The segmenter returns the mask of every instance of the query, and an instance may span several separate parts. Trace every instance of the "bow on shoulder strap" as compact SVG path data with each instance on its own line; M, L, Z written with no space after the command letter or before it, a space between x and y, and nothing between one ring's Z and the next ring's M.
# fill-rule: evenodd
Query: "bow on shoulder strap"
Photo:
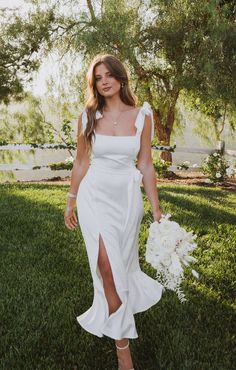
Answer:
M85 109L82 113L82 122L83 134L87 126L88 120L88 118L86 110ZM97 110L96 113L96 119L99 119L103 117L103 116L100 111Z
M87 124L88 120L87 113L85 109L82 113L82 122L83 134L84 134Z
M141 134L144 125L145 115L150 115L151 117L151 140L153 140L154 136L154 123L153 112L149 103L148 102L144 102L142 108L141 106L140 111L137 118L136 125L138 132Z

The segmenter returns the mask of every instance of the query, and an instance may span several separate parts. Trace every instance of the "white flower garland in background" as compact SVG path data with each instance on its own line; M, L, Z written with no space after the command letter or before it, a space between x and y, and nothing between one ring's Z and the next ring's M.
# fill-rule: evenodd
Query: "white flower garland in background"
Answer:
M69 163L68 162L72 163L74 160L73 156L71 156L65 159L65 163Z
M172 216L168 214L166 215L162 215L160 222L155 221L150 225L148 238L146 244L146 253L145 257L147 262L151 264L155 268L157 273L156 278L164 287L176 292L182 304L186 299L184 294L180 287L180 285L183 279L184 272L183 267L189 265L189 263L198 261L187 253L193 251L198 245L193 241L197 238L192 231L188 232L176 222L168 220ZM198 272L192 269L191 271L194 277L198 278L199 276Z

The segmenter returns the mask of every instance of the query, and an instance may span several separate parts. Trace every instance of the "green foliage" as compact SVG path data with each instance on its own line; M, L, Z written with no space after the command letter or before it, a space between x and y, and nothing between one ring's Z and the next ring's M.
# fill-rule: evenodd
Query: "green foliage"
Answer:
M39 52L41 47L45 47L50 45L51 24L54 18L53 12L51 9L45 10L36 10L35 13L30 12L27 17L18 15L16 11L8 11L0 9L0 16L1 25L0 36L0 42L1 46L0 51L0 102L9 103L11 98L20 99L24 99L23 88L24 84L32 80L32 76L31 72L37 70L39 67Z
M75 143L73 138L72 135L72 129L70 120L64 119L62 123L62 129L61 127L63 134L64 132L65 141L66 143L70 145L70 144L74 144Z
M168 177L169 170L168 172L168 170L171 165L171 163L170 161L166 161L160 157L160 152L156 150L152 150L152 162L156 173L159 178L163 178ZM156 147L159 147L160 151L163 148L164 150L164 147L161 147L161 145L157 145ZM174 151L175 147L175 145L172 147L169 148L171 149L169 150ZM159 144L161 144L160 142Z
M0 114L0 141L8 141L8 143L17 142L26 144L34 142L40 144L47 142L52 143L54 142L54 133L53 124L47 121L41 106L41 102L39 98L35 98L30 93L25 96L22 112L22 107L15 111L11 112L10 109L3 105Z
M50 81L48 84L48 90L44 98L37 98L28 92L23 102L13 105L6 106L2 104L2 107L0 111L0 142L12 144L19 143L30 144L35 147L40 147L40 144L48 143L62 143L68 150L70 155L72 149L76 146L75 135L71 121L73 116L77 113L77 106L74 101L67 101L64 95L62 87L58 87L57 91L55 91L57 86ZM60 149L60 144L58 146ZM0 156L2 155L0 151Z
M55 119L59 126L64 121L70 121L79 115L79 109L82 104L81 98L84 102L85 92L86 92L85 75L85 70L83 75L76 65L75 56L69 53L58 66L58 74L54 77L51 76L47 81L47 91L45 95L45 100L44 104L46 105L49 112Z
M208 177L213 183L222 182L226 179L227 175L227 171L226 171L229 166L229 165L223 155L218 152L214 152L205 158L202 162L201 167L204 174L208 176Z
M153 165L155 170L157 173L158 177L163 178L165 178L166 177L168 173L168 169L171 165L171 162L166 161L162 159L157 159L153 161Z
M226 128L227 130L228 141L235 136L236 124L236 110L234 110L230 104L224 103L221 99L217 99L213 100L211 96L200 97L193 93L189 92L185 92L184 94L181 94L186 107L191 111L186 114L193 123L193 132L196 134L209 144L221 140L223 135L226 139Z
M50 167L51 170L72 170L73 164L73 163L58 162L56 163L50 164L46 167Z
M70 157L68 158L63 162L60 162L49 164L46 166L51 168L51 170L72 170L73 166L74 157Z

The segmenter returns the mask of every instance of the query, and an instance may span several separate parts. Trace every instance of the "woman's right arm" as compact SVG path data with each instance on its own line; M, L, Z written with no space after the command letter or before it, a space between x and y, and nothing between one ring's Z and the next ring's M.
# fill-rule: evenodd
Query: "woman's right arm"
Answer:
M71 174L71 180L69 193L70 192L74 194L77 194L80 182L81 182L87 171L90 163L90 157L87 152L86 149L86 143L85 138L83 134L82 121L82 114L81 114L78 121L77 145L77 152L75 160L74 158L73 166Z
M73 163L73 167L71 173L71 177L69 193L75 194L73 195L76 196L79 188L80 183L87 172L90 162L90 157L86 150L86 142L83 133L82 118L82 114L81 114L78 121L77 140L77 153ZM66 207L64 214L65 224L69 229L74 229L77 225L77 219L74 210L74 206L76 202L76 198L68 197Z

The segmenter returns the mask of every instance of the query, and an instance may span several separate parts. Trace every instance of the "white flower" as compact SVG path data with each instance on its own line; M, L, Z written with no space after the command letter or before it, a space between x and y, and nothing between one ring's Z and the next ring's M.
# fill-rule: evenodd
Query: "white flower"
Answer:
M220 155L216 152L214 152L213 155L215 157L219 156Z
M171 214L164 214L166 215L162 215L162 219L168 220L171 216Z
M196 163L192 165L193 168L198 167L198 165Z
M208 177L206 180L205 178L205 183L211 183L212 182Z
M193 276L197 278L199 278L199 273L193 269L191 271Z
M235 173L235 169L231 166L227 168L226 171L227 176L230 177L234 175Z
M174 251L171 255L171 261L172 263L170 267L169 266L169 271L174 274L179 274L179 273L181 274L183 270L182 266L177 253L175 252Z
M175 242L174 238L171 238L171 236L167 235L166 236L161 238L160 241L162 245L166 252L173 252L175 249Z
M148 237L146 245L146 261L150 263L157 271L157 278L163 286L176 292L181 302L185 302L184 294L180 289L180 285L183 278L183 267L188 266L192 262L198 261L194 257L189 255L188 253L194 250L197 246L194 241L196 238L192 231L188 232L184 229L176 222L168 220L171 216L170 214L162 215L159 223L156 221L150 225ZM191 271L196 276L199 274L194 270Z
M221 177L221 173L217 172L216 174L216 178L220 178Z

